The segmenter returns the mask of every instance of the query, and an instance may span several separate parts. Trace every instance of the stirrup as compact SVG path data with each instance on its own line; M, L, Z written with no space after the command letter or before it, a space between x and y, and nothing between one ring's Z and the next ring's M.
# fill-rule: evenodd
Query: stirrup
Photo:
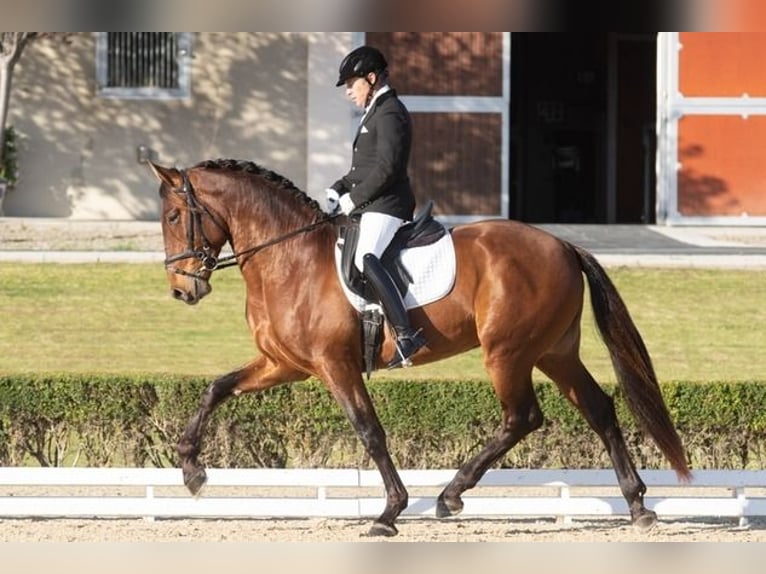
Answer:
M412 366L411 357L421 348L426 344L424 337L420 334L423 329L419 329L411 334L401 337L397 337L395 344L395 357L387 365L388 369L398 368L400 367L404 368Z

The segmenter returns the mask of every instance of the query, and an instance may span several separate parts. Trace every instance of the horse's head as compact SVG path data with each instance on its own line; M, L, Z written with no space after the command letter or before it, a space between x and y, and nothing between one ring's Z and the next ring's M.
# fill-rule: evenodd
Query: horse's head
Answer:
M161 183L159 192L162 200L161 215L161 222L166 259L165 264L173 297L191 305L195 304L212 290L209 280L212 271L216 268L220 251L228 239L228 233L219 215L212 211L204 197L205 193L203 187L195 188L188 173L184 170L163 167L148 161L152 171ZM195 184L200 185L199 178L195 178Z

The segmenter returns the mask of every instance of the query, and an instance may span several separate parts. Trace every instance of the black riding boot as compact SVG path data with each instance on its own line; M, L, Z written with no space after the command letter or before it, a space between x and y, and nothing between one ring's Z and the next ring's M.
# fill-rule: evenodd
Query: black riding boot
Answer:
M426 344L425 338L416 330L410 326L406 310L400 294L392 279L377 257L372 254L366 254L363 259L364 265L364 275L383 308L386 318L393 327L396 333L397 356L387 365L389 369L402 366L411 366L410 358L415 352Z

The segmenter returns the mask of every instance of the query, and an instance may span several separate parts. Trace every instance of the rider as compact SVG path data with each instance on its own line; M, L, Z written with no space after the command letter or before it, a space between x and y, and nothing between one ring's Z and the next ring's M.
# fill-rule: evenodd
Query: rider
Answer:
M361 214L355 264L362 273L383 308L386 317L395 330L397 341L397 356L388 363L388 369L407 365L411 356L427 342L417 329L412 328L401 296L391 277L381 263L380 258L401 225L413 217L415 201L407 171L412 137L411 120L408 111L389 84L386 58L377 48L362 45L348 54L341 62L336 86L345 86L346 95L359 107L365 110L353 143L352 165L350 171L326 190L328 207L332 212L339 208L346 216L353 212Z

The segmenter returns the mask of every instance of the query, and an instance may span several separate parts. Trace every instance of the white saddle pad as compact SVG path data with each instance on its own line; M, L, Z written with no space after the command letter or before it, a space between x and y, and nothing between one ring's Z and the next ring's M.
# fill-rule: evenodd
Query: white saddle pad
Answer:
M421 247L406 249L400 254L403 265L414 279L403 299L406 309L419 307L438 300L447 295L454 285L456 272L456 261L452 235L448 232L434 244ZM369 302L351 291L343 280L341 266L341 247L336 245L335 255L336 263L336 268L340 282L350 303L360 312L368 306Z

